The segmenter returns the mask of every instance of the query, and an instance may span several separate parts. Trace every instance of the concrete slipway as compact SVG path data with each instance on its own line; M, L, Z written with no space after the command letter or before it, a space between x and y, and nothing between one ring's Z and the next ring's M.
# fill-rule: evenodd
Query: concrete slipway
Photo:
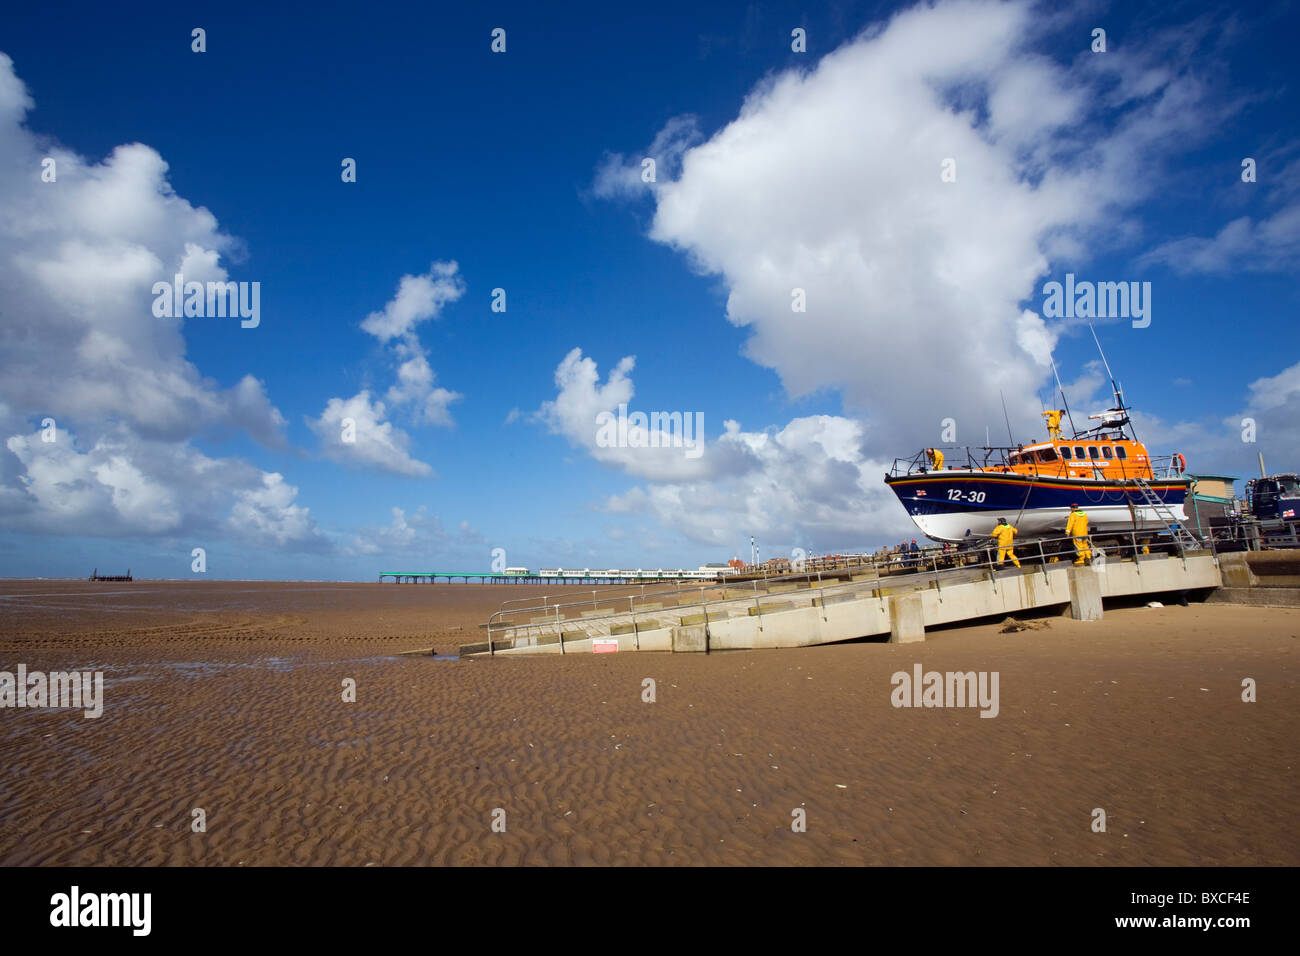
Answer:
M1208 552L1189 552L1185 556L1153 554L1081 568L1062 561L1000 572L983 566L893 576L859 575L848 581L785 580L645 596L654 600L617 599L627 603L627 610L544 605L497 614L486 628L490 640L461 646L460 656L590 653L595 649L626 651L702 651L807 646L885 635L895 642L924 641L925 627L1066 605L1074 618L1100 620L1104 598L1217 588L1222 584L1218 557Z

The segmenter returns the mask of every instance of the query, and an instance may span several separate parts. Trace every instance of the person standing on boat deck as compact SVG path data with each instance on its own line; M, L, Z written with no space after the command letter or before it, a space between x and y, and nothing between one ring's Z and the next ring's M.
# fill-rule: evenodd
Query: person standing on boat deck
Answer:
M995 567L1000 565L1005 559L1009 558L1016 568L1020 568L1020 564L1014 553L1012 542L1014 537L1017 533L1017 529L1009 524L1003 516L990 534L997 541L998 553Z
M1044 411L1042 414L1046 421L1050 439L1055 440L1059 440L1062 436L1062 432L1060 426L1061 417L1065 413L1065 409Z
M909 565L914 567L918 565L920 561L919 552L920 551L916 539L911 539L909 549Z
M1070 506L1071 510L1066 527L1066 533L1072 537L1076 553L1075 565L1082 565L1090 562L1092 557L1088 535L1088 516L1075 502Z

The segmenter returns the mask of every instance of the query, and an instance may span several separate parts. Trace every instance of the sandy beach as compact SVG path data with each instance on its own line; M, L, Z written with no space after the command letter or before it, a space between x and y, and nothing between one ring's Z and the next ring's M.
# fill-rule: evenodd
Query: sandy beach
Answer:
M1300 611L1220 605L1109 610L1100 624L1041 617L1040 628L1002 634L998 623L932 632L924 644L859 643L805 649L699 654L615 654L463 661L449 659L502 601L548 590L539 586L37 581L0 582L0 670L94 670L104 674L104 711L97 720L71 710L0 709L0 863L8 865L409 865L438 864L1297 865L1300 852L1295 826L1297 707L1296 651ZM926 670L999 672L1000 713L986 720L971 708L894 708L890 675L920 664ZM1243 678L1256 681L1258 702L1242 702ZM1107 811L1107 832L1092 832L1094 808ZM356 703L342 700L345 679L356 681ZM806 833L791 830L797 808L806 813ZM206 816L206 832L191 830L196 807ZM645 678L655 681L655 702L642 700ZM440 655L402 656L429 647Z

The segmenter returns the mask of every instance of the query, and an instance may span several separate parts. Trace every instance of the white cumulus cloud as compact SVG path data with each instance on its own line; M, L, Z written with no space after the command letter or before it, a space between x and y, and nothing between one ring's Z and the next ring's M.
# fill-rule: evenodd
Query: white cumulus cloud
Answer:
M85 448L73 431L57 430L55 442L42 441L41 432L11 435L4 445L20 464L19 474L0 496L0 514L11 529L41 533L115 537L134 536L187 536L222 533L254 542L306 550L323 550L328 548L307 508L296 503L297 489L284 483L280 474L267 473L236 459L214 459L185 444L141 439L124 426L100 435Z
M869 457L864 450L864 431L860 422L837 416L820 415L794 419L782 428L746 433L737 422L728 421L719 443L740 446L754 465L744 472L701 479L646 484L605 500L603 508L613 514L646 514L693 542L728 549L748 534L805 546L840 547L863 544L882 534L905 534L913 527L881 480L888 463Z
M183 273L187 281L227 280L225 261L241 244L221 230L213 213L178 196L168 180L168 165L156 150L138 142L117 146L102 160L89 159L26 127L34 102L7 55L0 53L0 384L0 523L7 529L38 534L163 537L199 534L245 537L256 530L240 519L242 501L257 509L261 528L278 527L272 539L288 548L323 548L307 508L294 503L295 489L267 485L280 479L240 460L208 457L190 443L205 433L241 430L266 447L285 448L285 420L270 400L263 382L248 374L227 388L204 376L186 356L185 323L229 320L155 317L153 284ZM235 319L224 332L246 346L254 341ZM55 440L46 442L32 424L53 418Z
M556 398L544 403L534 417L602 463L618 468L629 474L654 480L670 481L736 472L750 465L748 450L733 441L706 442L703 413L687 409L652 409L633 406L634 387L630 375L635 365L635 356L622 357L602 384L596 362L574 347L555 368Z
M419 276L404 275L399 282L397 292L383 310L371 313L362 321L362 329L384 342L410 334L418 323L435 317L445 305L458 299L464 294L465 284L458 274L458 263L453 262L434 262L428 272Z
M430 477L434 470L426 463L415 459L409 453L410 436L386 420L386 407L382 401L372 400L367 389L348 399L331 398L318 418L307 423L320 440L323 454L332 460L344 463L370 467L412 477Z
M446 305L462 297L466 288L455 261L434 262L426 274L402 276L395 294L382 310L370 313L360 326L386 346L396 365L396 380L385 394L387 403L371 399L369 389L348 398L332 397L319 417L307 423L320 440L323 454L333 460L414 477L433 476L432 466L409 455L410 436L386 417L397 409L407 415L409 424L451 427L454 423L449 406L463 398L462 394L434 384L436 376L414 330L418 323L438 316ZM356 441L344 441L343 419L351 419Z
M825 415L796 418L780 428L747 433L733 420L722 421L721 433L701 445L699 457L688 458L683 447L675 447L669 434L658 434L659 448L651 444L654 428L640 427L640 440L633 444L631 424L627 444L607 446L598 441L600 415L627 403L634 410L633 356L619 361L602 384L597 364L575 347L556 368L556 399L544 403L534 418L579 447L597 461L648 482L606 499L600 509L616 515L644 514L697 543L728 547L748 533L791 540L862 541L874 530L904 531L910 524L880 480L887 466L866 453L863 424L850 418Z
M91 161L32 132L24 125L32 100L8 56L0 52L0 290L0 399L26 416L48 415L74 423L88 436L111 419L150 437L182 441L210 427L238 427L266 445L282 446L284 420L266 398L261 382L222 390L186 359L183 322L228 322L224 319L161 319L153 316L153 282L169 281L182 269L188 281L225 280L222 257L237 248L237 241L220 231L214 215L176 195L167 178L167 164L154 149L139 143L117 146L103 162ZM234 321L227 331L247 345L251 334ZM44 159L54 160L54 182L41 181Z
M681 251L696 270L720 277L727 292L726 319L750 331L745 354L778 373L789 395L802 396L827 388L840 391L848 407L869 416L872 436L898 454L936 440L940 421L951 416L967 436L1001 420L1001 394L1024 432L1037 425L1037 393L1051 375L1045 361L1060 331L1028 309L1047 274L1081 269L1094 245L1128 235L1127 217L1152 188L1163 152L1201 136L1201 85L1187 68L1193 59L1164 37L1065 65L1037 52L1036 20L1028 2L942 0L906 9L803 69L776 73L753 89L732 121L680 155L680 175L654 185L652 238ZM632 167L615 177L607 160L596 173L603 193L628 192Z

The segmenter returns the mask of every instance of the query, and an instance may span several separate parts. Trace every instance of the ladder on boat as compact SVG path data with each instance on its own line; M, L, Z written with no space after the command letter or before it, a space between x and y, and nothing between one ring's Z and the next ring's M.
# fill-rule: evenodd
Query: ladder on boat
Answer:
M1203 546L1199 539L1177 519L1174 514L1144 478L1138 477L1132 479L1142 495L1146 505L1152 509L1167 527L1171 536L1185 554L1188 550L1201 550Z

